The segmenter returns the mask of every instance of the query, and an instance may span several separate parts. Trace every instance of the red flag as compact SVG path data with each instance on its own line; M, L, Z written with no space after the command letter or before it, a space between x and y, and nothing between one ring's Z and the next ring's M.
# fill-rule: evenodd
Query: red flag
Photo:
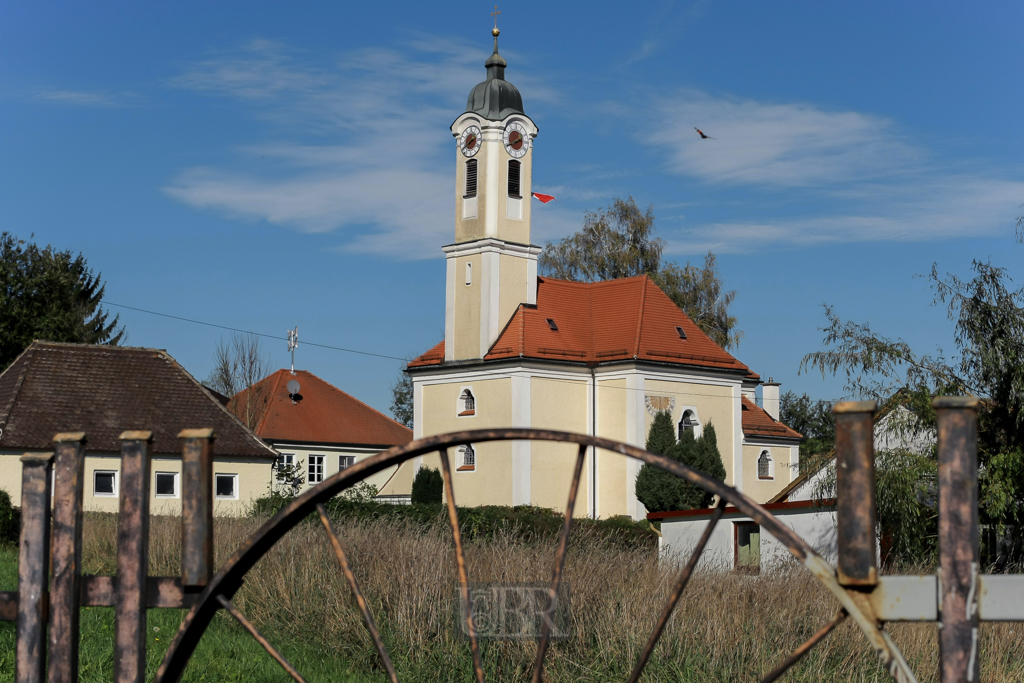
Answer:
M543 204L556 200L554 196L535 192L531 192L532 196L536 198Z

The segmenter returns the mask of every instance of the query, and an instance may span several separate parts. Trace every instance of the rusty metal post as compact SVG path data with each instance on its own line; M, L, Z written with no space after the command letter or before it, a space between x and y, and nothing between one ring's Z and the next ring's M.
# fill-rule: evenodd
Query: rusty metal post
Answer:
M50 597L49 656L48 683L78 683L79 618L82 535L83 485L86 436L84 432L56 434L53 521L52 557L53 573Z
M43 683L46 658L46 611L50 553L51 484L52 454L25 454L22 458L22 515L18 575L18 608L16 630L16 683Z
M837 403L833 409L836 420L836 471L838 550L838 581L845 586L873 586L877 584L875 479L873 441L873 418L876 407L875 401Z
M117 539L115 618L114 683L143 683L145 679L146 651L148 544L150 481L150 452L152 431L126 431L120 435L121 445L120 500Z
M939 641L941 683L948 683L979 680L980 670L978 654L979 622L978 606L979 548L977 476L977 413L978 399L973 397L938 397L933 400L938 420L938 474L939 496L938 538L939 556Z
M182 544L181 577L183 589L205 587L214 574L213 516L213 462L212 443L214 439L213 429L185 429L177 435L184 440L182 455Z

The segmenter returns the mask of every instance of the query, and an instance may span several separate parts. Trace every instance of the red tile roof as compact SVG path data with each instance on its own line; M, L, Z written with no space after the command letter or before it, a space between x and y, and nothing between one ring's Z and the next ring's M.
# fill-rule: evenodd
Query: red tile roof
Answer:
M784 424L776 420L763 409L747 398L742 397L742 429L746 437L756 436L795 439L800 439L802 435Z
M297 370L294 377L288 369L281 369L232 398L230 406L237 412L241 412L248 391L256 391L255 399L265 407L255 431L261 437L268 440L364 446L384 448L407 443L414 437L412 431L308 371ZM286 386L293 379L299 382L301 399L293 402Z
M521 357L586 362L602 362L629 359L636 359L724 369L755 377L746 366L721 348L693 323L647 275L637 277L590 283L571 282L549 278L538 278L537 305L521 304L484 358L490 360ZM410 368L439 365L444 361L444 341L408 364ZM680 339L676 326L683 328L687 339ZM556 324L557 330L550 328L548 318Z
M35 341L0 376L0 448L35 450L53 449L52 439L59 432L86 431L88 451L118 453L120 449L119 434L131 430L148 430L154 432L153 453L180 455L182 445L177 433L186 428L213 428L216 438L214 449L216 455L275 458L275 451L259 439L165 351L147 348L68 344Z

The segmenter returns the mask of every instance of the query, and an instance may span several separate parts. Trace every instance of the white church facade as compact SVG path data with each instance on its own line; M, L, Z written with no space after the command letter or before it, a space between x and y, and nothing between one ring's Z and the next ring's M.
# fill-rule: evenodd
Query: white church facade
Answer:
M606 437L643 447L655 413L668 409L679 429L700 432L713 423L728 482L760 502L768 501L798 475L800 435L778 421L779 390L711 340L646 276L595 283L569 282L538 276L539 247L531 244L531 182L536 124L525 114L519 90L505 79L506 61L499 55L495 28L494 51L485 63L488 78L471 90L466 110L451 126L455 159L455 242L442 248L447 260L445 339L407 365L414 384L414 438L467 429L526 427L563 430ZM456 452L453 488L460 505L531 505L564 509L576 453L576 445L520 441L473 444ZM576 510L580 516L644 518L646 511L633 492L640 462L614 453L588 452ZM431 454L400 468L381 491L381 495L408 495L415 472L422 466L439 468L439 457ZM755 405L755 389L761 384L764 408Z

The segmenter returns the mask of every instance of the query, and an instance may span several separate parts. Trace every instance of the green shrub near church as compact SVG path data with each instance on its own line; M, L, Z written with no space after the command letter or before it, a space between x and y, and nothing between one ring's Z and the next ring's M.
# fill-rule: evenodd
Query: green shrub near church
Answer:
M713 425L708 423L699 439L695 439L692 431L686 429L677 441L675 434L675 428L670 413L662 411L656 415L649 432L646 448L650 452L666 456L719 480L725 480L725 471L717 445L717 436ZM699 487L660 468L644 464L636 477L635 492L638 500L643 503L649 512L660 512L703 508L710 506L713 495Z
M443 500L443 479L441 473L435 469L424 467L417 472L412 485L411 498L412 504L441 504Z

